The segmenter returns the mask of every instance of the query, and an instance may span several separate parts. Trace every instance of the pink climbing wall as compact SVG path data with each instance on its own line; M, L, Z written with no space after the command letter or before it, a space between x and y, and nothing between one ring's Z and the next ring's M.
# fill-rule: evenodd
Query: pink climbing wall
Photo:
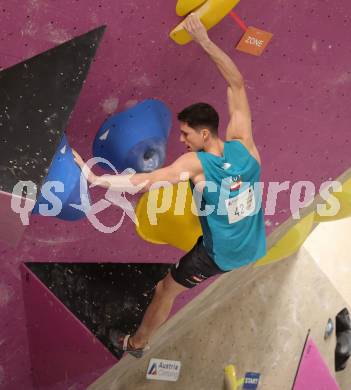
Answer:
M242 35L240 30L228 17L211 31L211 37L236 60L245 77L253 114L255 138L263 160L263 181L310 180L318 187L325 180L336 177L351 166L349 97L351 81L349 38L351 6L350 0L341 0L336 3L330 0L303 0L286 2L263 0L259 2L243 0L236 9L248 24L274 33L273 40L262 57L256 58L234 51L234 45ZM0 0L0 67L5 68L102 24L107 24L107 30L67 131L72 146L76 148L86 157L91 157L91 145L98 127L109 114L122 110L137 101L152 97L161 99L176 113L188 104L198 101L207 101L217 108L222 118L221 127L223 133L227 119L224 82L214 67L196 45L178 46L168 38L168 32L179 20L175 13L175 1L123 0L59 0ZM19 246L15 249L0 242L1 275L0 280L0 389L31 389L29 353L19 265L24 261L39 261L174 262L181 252L166 246L156 246L142 241L136 234L132 222L126 218L120 231L110 235L99 233L86 221L70 223L48 218L34 217ZM271 231L290 216L289 192L279 194L276 214L266 217L267 233ZM185 151L178 141L178 126L174 120L168 151L169 162ZM100 216L106 224L115 225L120 217L120 212L112 207ZM196 291L192 291L178 301L178 307L193 297ZM93 189L94 200L99 200L104 193Z

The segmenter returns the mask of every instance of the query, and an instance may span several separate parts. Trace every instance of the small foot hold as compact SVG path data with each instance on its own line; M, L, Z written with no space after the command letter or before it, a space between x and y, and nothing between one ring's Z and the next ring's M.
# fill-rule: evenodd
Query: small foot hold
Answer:
M109 338L115 349L117 353L125 352L129 353L131 355L136 358L140 358L143 357L144 353L148 350L150 349L148 345L143 348L136 348L132 347L130 343L130 339L131 335L129 334L125 334L117 329L111 329L109 333Z

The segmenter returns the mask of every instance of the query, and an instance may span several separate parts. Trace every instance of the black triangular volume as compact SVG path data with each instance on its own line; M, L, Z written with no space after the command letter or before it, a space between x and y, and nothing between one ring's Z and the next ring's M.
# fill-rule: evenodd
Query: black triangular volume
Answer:
M104 25L87 33L0 72L0 191L11 193L15 184L20 180L32 180L39 189L48 171L51 161L60 141L88 73L92 61L105 30Z
M139 326L146 309L153 296L155 287L158 281L165 277L169 269L170 264L155 264L135 263L130 264L112 263L26 263L26 265L77 318L118 358L122 357L114 349L109 338L109 330L116 328L125 333L133 333Z

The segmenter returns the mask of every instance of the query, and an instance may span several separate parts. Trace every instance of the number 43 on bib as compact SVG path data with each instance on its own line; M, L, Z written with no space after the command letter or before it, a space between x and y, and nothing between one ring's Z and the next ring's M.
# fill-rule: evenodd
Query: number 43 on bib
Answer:
M228 216L228 220L229 224L235 223L252 214L255 210L255 206L256 204L255 199L254 190L252 186L250 186L244 191L240 193L235 197L227 199L225 202Z

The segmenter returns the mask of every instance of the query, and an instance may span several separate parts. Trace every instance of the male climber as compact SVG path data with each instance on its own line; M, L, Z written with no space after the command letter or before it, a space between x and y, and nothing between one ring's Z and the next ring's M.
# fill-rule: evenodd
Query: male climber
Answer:
M206 206L212 208L211 213L205 213L200 217L203 233L191 251L183 256L177 264L173 265L167 276L157 284L154 296L146 311L141 324L134 335L126 335L116 330L110 332L111 341L117 350L126 351L136 357L141 357L148 346L149 338L167 319L175 299L182 292L197 285L208 278L249 264L264 256L266 251L265 229L261 204L261 196L258 184L260 180L260 156L253 140L250 111L245 89L243 77L231 59L209 39L206 29L196 15L192 14L185 20L185 28L213 61L228 84L227 93L230 120L227 128L225 142L218 137L219 118L214 108L204 103L198 103L186 108L177 115L180 125L180 141L185 144L187 151L172 164L152 172L129 175L105 175L99 178L88 169L85 173L88 181L105 188L117 189L127 187L129 181L134 186L143 186L142 191L147 191L151 185L166 181L172 184L182 181L185 172L188 173L195 194L203 194L200 208L203 212ZM85 163L75 151L76 163L83 168Z

